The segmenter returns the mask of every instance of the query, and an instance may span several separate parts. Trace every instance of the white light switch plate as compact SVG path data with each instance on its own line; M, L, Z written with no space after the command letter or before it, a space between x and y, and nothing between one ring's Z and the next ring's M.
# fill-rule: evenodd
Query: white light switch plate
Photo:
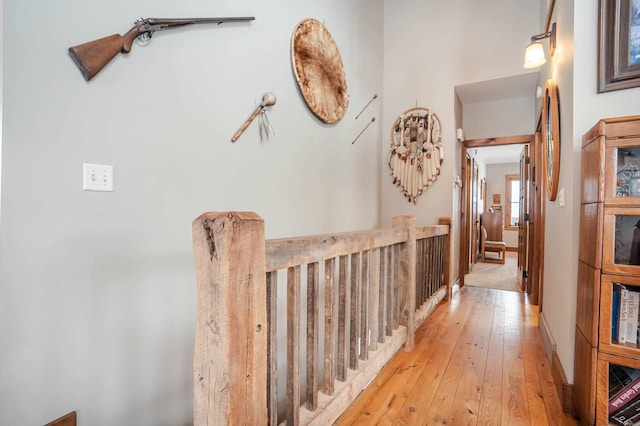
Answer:
M82 189L86 191L113 191L113 166L88 163L83 163L83 185Z

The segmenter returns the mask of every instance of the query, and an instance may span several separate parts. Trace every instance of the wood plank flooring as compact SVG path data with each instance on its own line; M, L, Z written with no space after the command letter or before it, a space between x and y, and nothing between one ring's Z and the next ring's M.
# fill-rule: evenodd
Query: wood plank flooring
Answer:
M451 301L440 304L431 316L416 332L416 345L414 351L398 353L344 414L337 420L336 425L438 425L578 425L577 421L563 412L550 371L550 364L546 359L538 328L538 307L530 304L522 293L471 287L464 287L455 293Z

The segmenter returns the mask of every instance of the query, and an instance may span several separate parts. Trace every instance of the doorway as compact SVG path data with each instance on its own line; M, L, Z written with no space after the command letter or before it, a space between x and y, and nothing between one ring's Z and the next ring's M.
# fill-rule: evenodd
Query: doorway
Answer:
M541 159L541 148L539 138L534 135L522 135L518 136L468 140L461 143L461 171L462 191L460 211L460 235L459 276L460 286L464 286L464 276L475 266L479 246L480 222L480 213L494 206L493 194L486 190L486 179L478 179L478 166L472 154L477 149L489 147L502 147L518 145L522 148L522 155L517 157L519 178L518 203L514 204L518 208L517 217L517 236L513 247L518 252L519 282L522 290L528 294L531 303L539 304L541 290L541 275L537 269L541 263L534 261L542 257L541 246L534 243L541 240L542 225L539 210L542 195L541 176L541 167L536 167L537 161ZM501 205L512 200L501 199L496 205Z

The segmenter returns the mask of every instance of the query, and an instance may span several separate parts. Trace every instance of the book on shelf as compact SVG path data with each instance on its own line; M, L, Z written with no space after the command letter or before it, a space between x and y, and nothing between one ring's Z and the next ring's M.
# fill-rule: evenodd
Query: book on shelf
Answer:
M631 291L630 289L627 311L626 327L625 344L629 346L636 346L637 342L638 324L638 317L640 298L640 293L636 291Z
M620 293L622 286L619 284L613 284L612 299L611 322L611 341L618 341L619 320L620 304Z
M620 303L618 321L618 344L624 344L626 340L625 337L626 337L627 321L629 298L629 290L624 287L620 288Z

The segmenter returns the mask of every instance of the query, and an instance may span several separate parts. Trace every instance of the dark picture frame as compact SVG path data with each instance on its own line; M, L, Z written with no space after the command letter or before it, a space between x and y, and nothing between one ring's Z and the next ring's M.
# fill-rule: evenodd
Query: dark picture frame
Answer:
M598 67L598 93L626 89L640 86L640 0L600 0Z

